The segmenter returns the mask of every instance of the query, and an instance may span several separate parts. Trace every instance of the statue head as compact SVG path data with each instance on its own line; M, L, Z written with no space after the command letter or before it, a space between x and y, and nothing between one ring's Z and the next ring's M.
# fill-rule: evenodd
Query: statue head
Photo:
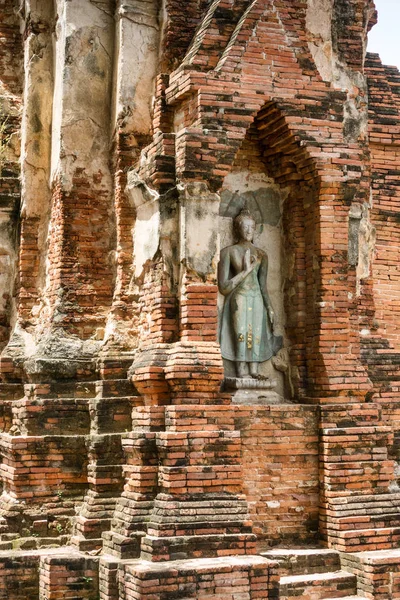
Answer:
M246 206L243 207L243 208L235 218L233 223L234 227L234 233L238 241L247 241L249 242L253 241L254 234L256 225L255 220Z

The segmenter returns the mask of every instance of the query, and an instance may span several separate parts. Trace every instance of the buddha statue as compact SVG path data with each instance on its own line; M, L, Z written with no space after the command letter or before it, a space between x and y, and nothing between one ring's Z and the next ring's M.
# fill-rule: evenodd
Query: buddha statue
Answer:
M244 207L234 220L234 230L237 240L235 244L224 248L221 252L218 273L218 283L220 292L225 298L220 327L220 341L222 357L235 363L237 377L242 379L248 377L259 378L259 365L273 357L282 346L282 336L274 336L274 311L267 290L268 257L264 251L254 245L255 221L248 209Z

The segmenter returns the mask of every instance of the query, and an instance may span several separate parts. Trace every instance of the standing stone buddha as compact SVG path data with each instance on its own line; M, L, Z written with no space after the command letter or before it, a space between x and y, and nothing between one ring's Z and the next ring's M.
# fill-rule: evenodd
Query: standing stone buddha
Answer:
M220 327L220 341L222 357L235 363L237 378L244 378L250 376L254 378L259 377L259 364L272 358L282 346L282 337L273 334L274 313L267 289L268 258L265 252L253 244L255 229L255 221L248 209L244 208L234 220L234 232L238 241L233 245L224 248L221 252L218 275L219 290L225 297Z

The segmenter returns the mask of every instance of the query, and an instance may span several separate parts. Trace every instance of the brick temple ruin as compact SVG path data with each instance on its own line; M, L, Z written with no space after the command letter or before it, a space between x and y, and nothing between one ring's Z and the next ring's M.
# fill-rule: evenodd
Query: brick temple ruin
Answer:
M343 598L386 600L400 597L400 75L396 68L384 66L376 54L366 54L367 34L378 18L373 0L0 0L0 600L277 600ZM232 224L245 205L253 217L255 245L269 260L267 287L275 313L273 327L283 346L262 366L264 379L254 379L254 389L230 389L226 381L241 381L221 354L219 331L223 302L218 290L217 270L221 249L233 243Z

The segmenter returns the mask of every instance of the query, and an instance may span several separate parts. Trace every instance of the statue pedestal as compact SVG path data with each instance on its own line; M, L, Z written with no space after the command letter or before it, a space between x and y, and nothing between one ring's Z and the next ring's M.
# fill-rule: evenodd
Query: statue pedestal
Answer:
M277 385L276 379L256 379L249 377L242 378L230 377L224 378L224 390L233 393L232 398L232 404L258 405L269 404L282 404L290 403L277 393L274 389Z

